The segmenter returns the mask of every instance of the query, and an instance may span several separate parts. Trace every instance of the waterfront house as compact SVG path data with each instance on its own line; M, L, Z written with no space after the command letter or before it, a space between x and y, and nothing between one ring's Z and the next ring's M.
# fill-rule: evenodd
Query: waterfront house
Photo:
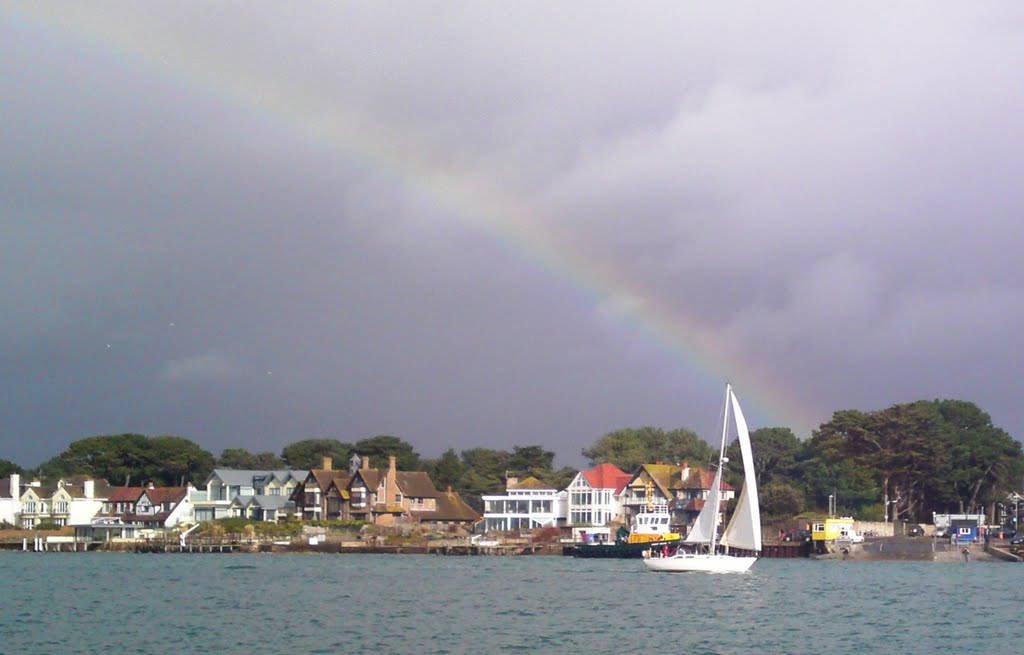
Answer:
M140 523L146 527L161 528L172 528L185 523L190 523L195 519L191 499L194 489L190 483L185 487L158 487L150 486L145 488L134 509L134 513L125 516L127 521Z
M674 499L669 506L672 525L681 530L688 530L693 524L703 507L704 503L712 489L715 475L710 470L690 467L685 460L680 470L680 477L678 482L673 481L672 488ZM723 479L720 483L721 497L721 508L724 512L727 502L735 497L735 488Z
M502 495L482 495L484 506L484 531L502 531L525 530L543 527L561 527L567 522L567 492L555 489L531 476L521 481L515 477L508 477L506 483L506 493Z
M296 510L294 502L288 496L278 495L256 495L244 497L238 496L231 501L229 508L230 516L241 517L255 521L276 522L295 514Z
M380 525L393 525L401 520L412 521L425 514L436 512L438 492L427 474L421 471L397 471L396 456L390 456L388 470L369 469L369 457L362 457L359 468L354 471L348 485L349 497L347 515L354 519ZM415 508L417 516L411 514Z
M130 514L135 512L135 507L145 490L145 487L115 487L110 491L102 509L102 513L107 516L112 516Z
M295 505L297 515L307 520L316 519L330 519L349 518L344 515L344 502L348 486L355 472L360 466L360 458L353 453L349 471L334 470L332 457L323 457L321 468L309 470L308 475L291 491L291 499Z
M667 505L675 499L675 493L680 477L680 467L657 462L653 464L644 464L633 474L621 493L621 501L627 523L631 523L636 514L645 511L654 506Z
M21 507L21 480L20 475L16 473L11 473L9 478L0 480L0 524L4 524L17 527L20 523Z
M685 534L699 513L713 485L714 474L708 470L690 467L685 460L681 465L668 465L660 463L642 465L630 480L623 492L623 505L627 520L631 521L636 514L652 506L664 504L668 506L671 517L671 527L674 532ZM721 480L721 510L725 509L727 502L736 496L734 487Z
M347 475L335 474L323 495L327 517L363 521L377 525L389 525L417 523L434 527L447 527L453 525L471 526L480 516L463 502L461 497L449 488L447 492L438 491L427 473L422 471L397 471L396 456L389 456L388 469L370 469L370 458L354 455L350 462L350 469Z
M604 463L589 470L579 472L567 487L567 509L568 523L572 528L574 540L580 540L584 532L591 541L612 541L612 525L624 523L622 493L632 476L612 464Z
M434 499L434 505L432 509L412 505L409 512L415 520L436 529L458 526L464 528L471 528L481 517L474 509L464 502L460 495L449 486L446 491L438 494Z
M205 493L197 494L192 502L195 521L204 521L231 517L231 506L235 498L246 498L259 495L279 495L289 498L296 487L307 478L309 471L303 470L243 470L218 468L213 471L207 479L205 485Z
M20 497L21 510L20 514L21 526L25 529L34 529L37 524L49 521L50 516L49 507L49 501L53 492L52 488L42 486L38 480L34 480L24 488Z
M42 486L37 479L24 488L21 497L21 526L26 529L33 529L41 523L52 523L60 526L86 523L101 511L110 487L105 481L95 481L84 476L76 476L72 478L59 480L55 486Z

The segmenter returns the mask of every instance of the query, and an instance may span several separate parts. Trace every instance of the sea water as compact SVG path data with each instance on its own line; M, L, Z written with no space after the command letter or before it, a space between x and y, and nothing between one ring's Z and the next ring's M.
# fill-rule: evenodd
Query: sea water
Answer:
M749 573L729 575L651 573L637 560L582 560L560 557L457 557L406 555L265 555L73 553L1 553L2 607L0 614L0 653L169 653L570 653L574 654L677 653L836 653L958 651L1024 653L1024 564L760 560Z

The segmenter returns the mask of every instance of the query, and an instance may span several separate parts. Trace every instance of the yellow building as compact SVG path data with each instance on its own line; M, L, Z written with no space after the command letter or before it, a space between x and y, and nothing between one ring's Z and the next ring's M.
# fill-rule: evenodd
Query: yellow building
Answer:
M811 522L812 539L815 541L833 541L839 539L854 539L857 535L854 529L854 519L851 517L842 517L840 518L832 518L821 520L816 520Z

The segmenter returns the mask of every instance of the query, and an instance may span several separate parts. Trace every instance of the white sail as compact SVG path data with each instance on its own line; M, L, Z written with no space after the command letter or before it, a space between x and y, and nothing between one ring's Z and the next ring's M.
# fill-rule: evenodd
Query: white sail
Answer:
M727 384L719 458L719 465L707 499L690 532L684 542L690 544L708 544L706 552L689 552L680 547L674 555L667 557L649 557L643 561L647 570L669 572L699 572L736 573L748 571L757 559L756 555L737 556L728 553L729 547L757 551L761 550L761 534L758 498L754 473L752 452L747 424L731 386ZM733 414L739 438L745 481L735 511L723 535L721 542L726 548L725 554L717 552L715 545L720 508L722 473L724 468L730 406Z
M748 428L737 398L731 389L729 393L740 446L744 475L744 484L732 517L724 533L721 543L729 547L757 551L761 551L761 530L758 498L752 452Z
M711 489L698 516L684 541L685 543L700 544L710 544L718 526L718 515L720 510L721 488L721 467L718 468Z

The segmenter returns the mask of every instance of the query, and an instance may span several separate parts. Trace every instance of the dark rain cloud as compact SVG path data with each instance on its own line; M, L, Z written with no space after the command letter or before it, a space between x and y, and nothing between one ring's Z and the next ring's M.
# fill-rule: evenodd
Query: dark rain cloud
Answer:
M918 398L955 397L975 401L1018 437L1024 418L1013 393L1023 357L1013 348L1024 313L1017 216L1021 202L1024 18L1015 3L863 5L843 10L802 3L716 7L690 2L582 8L546 4L411 6L246 4L245 10L186 3L149 7L105 3L85 13L34 2L0 9L0 414L4 458L32 465L83 435L129 431L188 435L216 453L229 446L276 450L292 440L325 434L351 440L382 433L399 434L430 456L448 448L541 443L577 464L579 449L616 427L649 424L713 431L716 378L729 376L751 396L754 425L791 421L802 435L839 408L873 409ZM555 224L570 245L628 282L629 295L592 295L585 270L572 275L475 220L510 208L513 220ZM734 357L709 374L642 327L650 306L668 308L712 330ZM453 201L445 179L486 190L502 207Z

